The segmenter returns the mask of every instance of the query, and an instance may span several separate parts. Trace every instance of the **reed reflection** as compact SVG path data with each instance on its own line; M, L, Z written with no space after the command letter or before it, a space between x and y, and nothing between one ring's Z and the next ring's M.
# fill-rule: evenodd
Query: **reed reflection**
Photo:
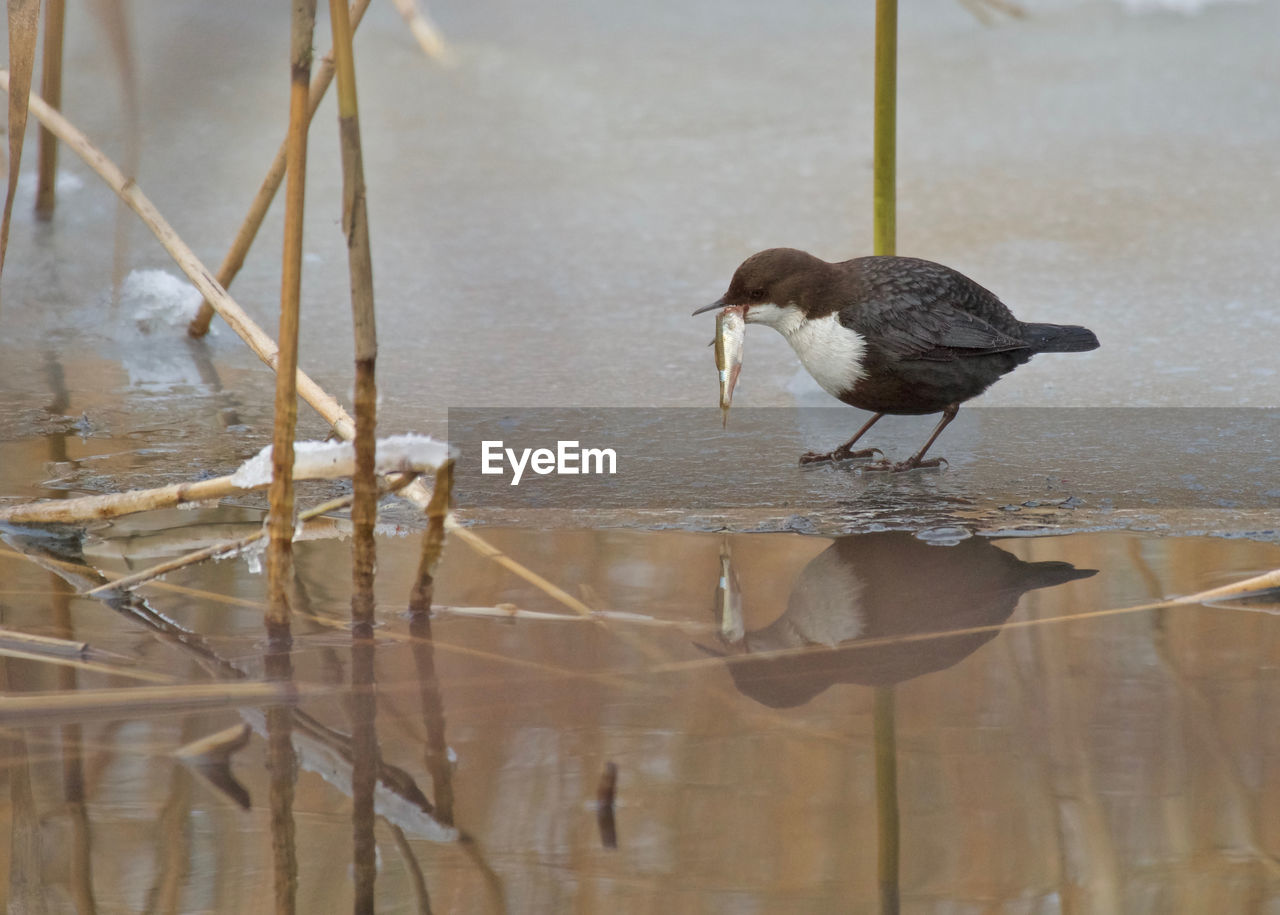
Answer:
M349 705L352 723L352 751L353 851L355 903L355 912L372 912L374 908L374 890L376 878L375 793L380 762L376 724L377 703L375 691L374 642L372 627L360 622L354 627L352 645L352 687Z

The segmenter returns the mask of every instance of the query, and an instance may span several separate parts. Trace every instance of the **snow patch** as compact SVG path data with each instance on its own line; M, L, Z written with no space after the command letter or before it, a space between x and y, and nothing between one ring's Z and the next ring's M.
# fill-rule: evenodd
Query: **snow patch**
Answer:
M138 329L145 333L172 328L185 327L196 314L203 298L199 292L184 279L162 269L132 270L122 283L120 294L121 306L136 320Z
M454 453L448 444L423 435L403 434L377 440L376 471L379 475L401 472L433 470L443 464ZM298 478L317 479L332 479L351 475L354 464L354 445L349 442L323 442L301 441L295 443L294 475ZM268 445L239 467L231 477L232 484L240 488L251 489L269 485L272 474L272 446Z

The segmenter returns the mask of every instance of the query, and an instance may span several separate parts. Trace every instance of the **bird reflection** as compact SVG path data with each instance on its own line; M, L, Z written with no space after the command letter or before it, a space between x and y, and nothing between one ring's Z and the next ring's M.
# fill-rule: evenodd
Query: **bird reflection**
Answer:
M953 666L999 634L996 628L920 640L906 636L998 626L1006 621L1024 593L1092 576L1097 571L1055 561L1025 562L985 538L973 537L951 546L930 545L907 532L879 532L839 538L802 570L790 594L785 612L767 627L747 632L741 620L741 600L727 547L723 548L716 606L719 637L730 653L728 668L739 690L762 704L779 708L800 706L836 683L887 686Z

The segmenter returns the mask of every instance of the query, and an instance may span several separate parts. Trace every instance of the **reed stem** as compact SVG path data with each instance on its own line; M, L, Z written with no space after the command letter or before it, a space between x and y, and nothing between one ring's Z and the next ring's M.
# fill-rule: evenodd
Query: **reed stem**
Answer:
M282 271L282 282L276 382L273 445L273 473L269 496L267 567L268 571L268 628L288 627L290 602L288 593L292 575L292 540L294 525L294 496L292 475L297 408L297 385L298 349L308 117L307 112L316 0L294 0L291 39L291 82L288 138L286 200Z
M373 534L377 513L378 485L375 473L376 449L376 367L377 343L366 191L363 170L353 46L353 32L344 0L329 0L339 115L339 131L343 171L343 209L342 224L347 239L355 354L355 473L353 477L353 578L352 619L358 625L372 625L374 615L373 587L376 552Z
M8 102L8 119L7 124L9 153L7 187L0 224L0 274L3 270L8 241L14 197L16 192L28 114L29 96L39 21L39 0L9 0L7 8L9 61L12 84L17 91L11 93Z
M372 914L375 906L376 844L374 833L374 796L379 762L377 741L373 629L376 550L373 533L377 515L378 487L376 475L376 364L377 346L371 262L353 50L353 32L345 0L329 0L339 115L339 132L343 172L343 202L342 225L347 238L355 357L355 468L351 517L353 528L352 652L353 824L354 912Z
M433 599L434 575L444 546L447 516L452 506L453 473L454 465L452 459L437 469L430 502L426 509L427 527L424 533L419 563L414 585L411 589L408 608L411 617L430 615Z
M876 9L874 115L873 214L873 253L877 255L892 255L896 253L896 77L897 55L897 0L877 0Z
M267 567L268 571L268 600L266 612L269 644L265 667L272 680L292 681L289 593L293 577L292 540L294 527L293 442L297 416L297 378L304 206L307 147L308 99L314 31L316 0L294 0L292 8L290 102L286 161L288 177L286 187L281 300L273 439L273 472L269 495ZM292 815L296 759L292 745L292 714L286 707L274 706L266 711L268 738L267 760L271 776L270 797L275 906L277 915L291 915L296 910L297 864L294 821Z
M46 0L42 69L41 95L54 109L61 108L61 89L65 24L65 0ZM58 157L57 138L43 123L39 128L38 164L39 162L35 211L38 216L46 219L52 216L56 202L55 188Z

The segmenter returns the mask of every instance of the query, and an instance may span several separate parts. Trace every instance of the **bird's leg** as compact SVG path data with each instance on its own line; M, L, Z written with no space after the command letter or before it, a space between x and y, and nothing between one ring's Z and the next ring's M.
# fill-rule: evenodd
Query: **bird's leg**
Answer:
M813 463L865 457L870 457L874 454L883 452L875 448L852 451L851 448L885 413L875 413L858 431L853 437L833 451L825 453L817 452L807 452L800 457L799 462L802 465Z
M868 471L880 471L901 472L918 468L936 467L943 463L947 463L945 458L938 457L925 461L923 457L941 433L957 414L959 407L959 403L950 405L943 410L941 419L924 445L917 453L907 460L895 463L884 460L878 461L863 468Z

